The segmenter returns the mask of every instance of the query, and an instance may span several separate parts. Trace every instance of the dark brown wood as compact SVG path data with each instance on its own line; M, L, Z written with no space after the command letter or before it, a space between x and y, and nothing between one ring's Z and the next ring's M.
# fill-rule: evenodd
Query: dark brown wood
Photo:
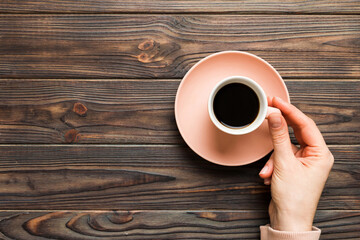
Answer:
M268 157L250 165L239 167L225 167L212 164L199 157L186 146L178 132L174 117L174 98L181 78L200 59L214 52L225 50L239 50L251 52L270 62L286 80L292 102L316 121L335 157L335 163L319 203L315 224L322 229L322 239L360 239L360 147L359 143L360 105L360 4L358 0L315 1L213 0L168 1L164 0L90 0L86 1L62 0L41 1L33 0L0 1L0 210L0 239L259 239L259 226L269 222L267 209L270 198L269 186L264 186L258 174ZM109 211L114 209L130 211Z
M11 1L2 1L0 4L0 12L8 12L12 13L16 12L23 13L35 12L42 13L120 13L128 12L161 13L170 13L187 12L198 13L205 12L228 13L340 13L344 14L353 13L360 13L360 5L358 1L354 0L343 0L327 1L323 0L301 1L288 1L272 0L273 1L255 0L235 1L227 0L215 0L211 1L201 0L194 0L190 1L176 0L169 1L163 0L154 0L150 1L142 0L123 0L119 1L115 0L107 0L101 1L99 0L85 1L80 2L73 0L68 1L64 0L53 0L44 5L44 2L36 0L13 0Z
M183 143L175 122L174 111L174 103L176 92L181 80L34 80L14 80L0 80L0 143L162 143ZM287 80L286 84L289 90L292 102L317 122L328 144L357 144L360 121L360 80L347 80L341 81L325 80Z
M259 226L267 224L269 220L266 211L198 211L189 210L187 211L84 211L32 212L20 211L0 212L0 233L4 239L30 240L35 239L70 239L76 240L85 239L131 239L135 240L150 239L259 239ZM323 210L316 213L314 224L322 229L321 239L360 239L360 231L358 227L360 223L360 211L327 211Z
M248 51L262 57L273 65L283 77L344 78L356 78L360 76L360 55L359 44L360 28L360 15L199 15L1 15L0 20L0 78L180 78L200 59L214 52L225 50L239 50Z
M264 185L258 174L265 162L266 158L252 164L240 167L224 167L209 163L198 156L187 147L170 145L165 146L155 145L146 146L142 145L62 145L0 145L0 195L1 209L44 209L104 209L108 210L117 209L135 210L139 209L184 210L191 209L266 210L270 198L269 187ZM360 146L330 146L336 160L318 207L323 209L360 210L360 162Z

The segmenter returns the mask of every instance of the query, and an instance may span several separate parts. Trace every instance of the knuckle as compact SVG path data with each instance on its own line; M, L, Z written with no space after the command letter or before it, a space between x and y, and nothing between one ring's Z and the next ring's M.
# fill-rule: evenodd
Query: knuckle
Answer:
M316 126L316 122L312 119L313 118L307 117L307 122L309 125Z
M334 164L335 159L334 158L333 154L329 151L328 152L329 155L328 156L330 166L332 169L332 167Z
M273 139L274 143L278 144L282 144L286 142L287 140L288 142L288 133L284 131L280 131L282 132L279 132L273 136Z
M323 167L329 170L329 172L332 168L334 164L334 157L332 153L328 150L326 154L322 156L326 157L325 158L323 162Z

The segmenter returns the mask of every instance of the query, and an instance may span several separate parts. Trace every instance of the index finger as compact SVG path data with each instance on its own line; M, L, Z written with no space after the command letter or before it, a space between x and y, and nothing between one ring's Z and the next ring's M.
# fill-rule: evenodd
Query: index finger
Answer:
M294 133L300 145L315 146L326 146L324 139L320 131L313 120L305 115L303 112L291 104L284 101L278 97L274 97L270 103L274 107L278 108L282 113L284 117L290 126L294 129Z

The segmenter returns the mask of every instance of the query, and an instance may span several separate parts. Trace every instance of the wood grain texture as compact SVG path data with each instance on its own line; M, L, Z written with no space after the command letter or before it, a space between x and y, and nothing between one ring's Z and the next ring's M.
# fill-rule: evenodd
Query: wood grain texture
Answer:
M360 15L199 15L34 15L1 15L0 20L0 78L180 78L200 59L212 53L224 50L237 50L248 51L262 57L273 65L283 77L344 78L355 78L360 76Z
M266 211L197 211L190 210L186 211L83 211L35 212L17 211L11 212L0 212L0 233L4 239L30 240L35 239L71 239L75 240L98 239L131 239L135 240L152 239L260 239L259 226L267 224L269 220ZM358 227L360 223L360 211L327 211L323 210L316 213L314 224L322 229L321 239L360 239L360 231Z
M0 143L146 143L175 144L183 143L175 122L174 111L174 103L176 92L181 80L44 80L11 80L0 80ZM360 108L360 80L337 81L325 80L290 80L286 82L293 103L316 121L328 144L359 144Z
M315 224L322 229L322 239L360 239L360 147L359 143L360 69L360 2L355 0L320 1L260 1L201 0L179 1L111 0L97 1L51 0L46 2L35 0L0 1L0 113L0 210L0 239L259 239L259 226L269 222L266 210L270 199L269 189L257 175L267 158L243 167L222 167L206 162L188 148L179 134L175 123L173 106L177 87L185 73L200 59L214 52L225 50L239 50L252 52L270 62L287 81L292 102L316 121L330 146L336 161L319 203ZM47 145L58 143L80 143L76 145ZM131 211L108 211L113 209L126 209Z
M119 1L115 0L89 0L80 2L73 0L55 0L47 1L47 4L38 0L18 0L6 1L0 2L0 12L15 13L13 12L24 13L93 13L122 13L126 12L163 13L177 13L182 12L201 13L205 12L228 13L334 13L340 13L344 14L353 13L360 13L360 5L358 1L354 0L343 0L327 1L323 0L301 1L291 1L269 0L271 1L257 0L234 1L228 0L215 0L211 1L201 0L193 0L189 1L177 0L168 1L164 0L154 0L150 1L142 0L123 0Z
M132 210L136 209L161 210L211 209L246 210L253 209L266 210L270 199L269 187L264 185L258 174L267 159L266 158L252 164L240 167L224 167L209 163L198 156L187 147L171 145L166 146L154 145L145 146L141 145L89 145L85 146L67 145L0 145L0 195L1 209L44 209L55 209L59 210L68 209L101 209L105 210L120 209ZM360 210L360 146L331 146L330 148L336 160L318 207L320 209Z

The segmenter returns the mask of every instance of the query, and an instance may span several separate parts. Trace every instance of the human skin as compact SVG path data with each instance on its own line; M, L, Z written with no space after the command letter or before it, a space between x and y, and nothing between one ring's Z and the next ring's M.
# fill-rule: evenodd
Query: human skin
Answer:
M271 193L272 199L269 206L270 223L272 228L281 231L311 231L316 210L321 194L334 162L334 158L327 146L322 135L313 120L308 117L301 111L294 106L277 97L272 98L268 98L269 105L279 109L281 113L274 113L269 115L268 119L270 132L274 147L274 152L259 174L264 180L264 184L271 185ZM292 127L296 138L300 146L299 148L291 143L288 130L288 125Z

